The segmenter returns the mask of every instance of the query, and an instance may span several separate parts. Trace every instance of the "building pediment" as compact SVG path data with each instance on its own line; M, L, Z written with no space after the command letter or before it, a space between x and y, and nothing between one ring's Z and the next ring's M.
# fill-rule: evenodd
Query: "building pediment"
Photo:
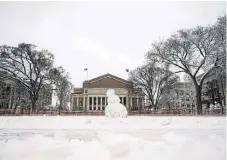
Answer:
M87 88L130 88L131 84L132 84L131 82L118 77L110 74L107 74L100 76L84 82L84 86L82 87Z

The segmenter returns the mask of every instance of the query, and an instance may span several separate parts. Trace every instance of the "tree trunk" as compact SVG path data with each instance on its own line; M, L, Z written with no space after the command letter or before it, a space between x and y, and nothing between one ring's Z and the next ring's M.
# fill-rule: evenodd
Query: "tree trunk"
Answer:
M220 77L220 82L221 82L221 89L222 89L222 93L223 95L222 95L221 99L223 98L224 101L224 104L222 104L222 107L223 105L226 105L225 97L227 97L225 96L225 91L224 91L224 83L223 83L223 77L222 76ZM224 98L223 97L224 97Z
M172 105L168 104L168 112L170 115L171 106Z
M30 112L31 113L36 109L36 105L38 98L38 96L30 94L31 105Z
M33 112L36 107L36 104L37 100L32 99L31 102L30 115L32 112L32 110Z
M201 94L202 90L202 87L200 85L196 85L195 90L196 88L196 101L197 113L198 115L202 115L202 95L201 97L202 93Z
M59 116L61 113L62 101L63 100L60 100L59 107Z
M63 102L63 92L60 93L59 102L59 116L61 114L61 110Z

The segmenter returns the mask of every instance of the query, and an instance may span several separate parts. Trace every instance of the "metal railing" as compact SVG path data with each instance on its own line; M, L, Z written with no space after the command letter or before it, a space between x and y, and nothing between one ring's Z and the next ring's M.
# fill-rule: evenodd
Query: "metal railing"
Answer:
M103 111L71 111L61 110L59 113L59 110L36 110L31 112L30 110L26 109L0 109L0 116L54 116L58 115L67 116L101 116L105 115L105 112ZM131 116L193 116L197 115L195 110L186 109L188 110L182 109L175 109L169 110L165 109L167 110L158 110L154 112L154 111L149 110L129 111L128 110L128 115ZM212 116L224 116L226 115L226 111L224 110L223 114L221 109L216 109L214 110L203 110L203 115Z

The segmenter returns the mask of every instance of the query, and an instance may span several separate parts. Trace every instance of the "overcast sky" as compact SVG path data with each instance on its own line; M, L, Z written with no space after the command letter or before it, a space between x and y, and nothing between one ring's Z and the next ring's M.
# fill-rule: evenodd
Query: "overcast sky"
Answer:
M226 8L225 2L156 2L152 1L148 2L119 2L114 2L0 2L0 44L15 45L22 42L35 44L40 48L47 49L55 55L55 65L61 65L69 72L75 87L80 87L86 78L84 68L88 68L89 79L108 73L127 79L128 75L125 69L128 68L132 70L143 63L144 55L148 50L153 42L158 41L160 38L167 37L179 29L194 27L198 25L205 25L214 23L218 16L224 15Z

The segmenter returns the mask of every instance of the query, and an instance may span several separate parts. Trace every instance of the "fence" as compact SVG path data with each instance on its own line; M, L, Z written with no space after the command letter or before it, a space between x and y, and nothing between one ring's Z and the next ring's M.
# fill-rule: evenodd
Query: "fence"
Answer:
M0 109L0 116L44 116L42 115L51 116L61 115L64 116L101 116L105 115L105 112L103 111L65 111L63 110L59 112L58 110L52 111L48 110L35 110L37 111L30 112L30 110L24 109ZM143 111L128 111L128 115L131 116L195 116L196 114L195 110L175 109L171 109L173 110L161 110L154 112L155 111L146 110L148 111L141 110ZM223 111L220 109L216 109L214 110L205 110L203 111L203 115L214 116L224 116L226 115L226 111L225 110Z

